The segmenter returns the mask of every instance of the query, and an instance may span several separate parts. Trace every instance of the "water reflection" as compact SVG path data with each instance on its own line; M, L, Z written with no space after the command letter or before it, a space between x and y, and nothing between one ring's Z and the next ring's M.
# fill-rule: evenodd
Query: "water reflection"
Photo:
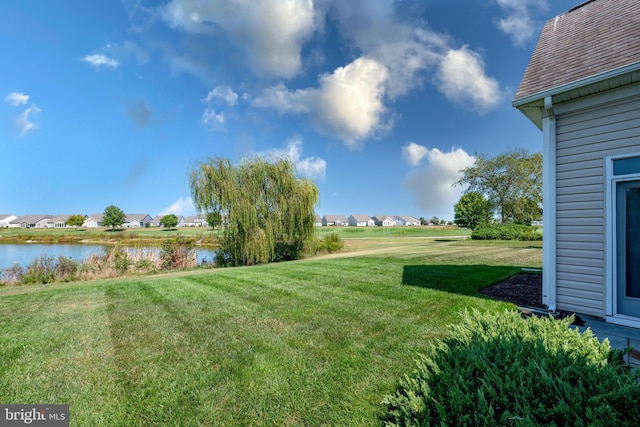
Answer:
M107 246L101 245L77 244L0 244L0 269L8 268L17 263L24 267L28 266L36 259L44 255L56 258L63 256L78 261L82 261L91 255L104 252ZM213 261L215 257L215 250L211 249L197 248L198 263L206 262L209 263ZM161 250L158 248L149 248L153 250Z

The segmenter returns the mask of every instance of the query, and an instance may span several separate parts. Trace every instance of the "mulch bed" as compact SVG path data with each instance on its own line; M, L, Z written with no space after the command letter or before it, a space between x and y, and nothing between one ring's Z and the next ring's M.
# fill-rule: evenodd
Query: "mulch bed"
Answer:
M546 309L542 302L542 274L536 274L522 273L510 277L500 282L482 289L480 293L491 297L498 300L510 302L522 307L534 307Z

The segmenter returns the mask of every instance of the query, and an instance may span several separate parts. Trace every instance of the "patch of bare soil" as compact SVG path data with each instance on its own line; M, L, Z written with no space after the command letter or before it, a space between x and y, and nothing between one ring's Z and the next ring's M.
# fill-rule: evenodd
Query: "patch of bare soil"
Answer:
M500 282L482 289L480 293L491 297L498 300L510 302L522 307L525 306L547 309L542 303L542 274L532 274L522 273L510 277Z

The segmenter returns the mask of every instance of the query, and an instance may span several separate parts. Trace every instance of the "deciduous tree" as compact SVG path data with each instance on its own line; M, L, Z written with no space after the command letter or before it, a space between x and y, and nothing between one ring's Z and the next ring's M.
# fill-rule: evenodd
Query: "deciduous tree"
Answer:
M233 165L227 158L211 158L206 162L196 165L190 172L190 187L194 203L200 211L219 212L227 216L229 224L225 227L220 249L229 256L231 262L244 265L274 261L276 245L287 244L299 251L314 237L314 209L319 199L318 189L313 181L296 177L295 167L289 159L281 159L271 162L261 158L245 159L239 164Z
M206 219L209 226L213 229L214 229L222 224L222 217L219 212L211 212L206 215Z
M77 214L78 215L70 215L66 222L67 227L68 226L75 227L80 227L84 224L85 218L85 217L86 216Z
M178 223L178 219L176 215L174 214L169 214L163 216L160 221L160 224L164 227L168 229L170 229L176 227Z
M482 223L490 221L492 214L492 210L491 205L481 192L473 191L462 195L460 199L454 206L454 220L457 225L462 227L466 227L473 230Z
M103 213L103 220L102 222L103 226L111 226L114 230L116 226L120 226L125 222L126 216L124 212L118 207L114 205L109 205L111 206L106 207Z
M456 184L463 185L468 185L467 192L477 191L485 195L503 222L511 220L520 223L530 223L531 219L541 216L542 208L542 153L529 154L526 149L517 149L492 157L483 154L477 155L475 163L462 171L463 176Z

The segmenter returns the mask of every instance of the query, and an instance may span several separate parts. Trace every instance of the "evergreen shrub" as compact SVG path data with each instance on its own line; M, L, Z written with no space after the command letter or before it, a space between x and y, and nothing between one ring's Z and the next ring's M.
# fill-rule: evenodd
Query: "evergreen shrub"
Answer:
M640 424L640 374L632 372L623 359L624 352L611 350L608 339L600 343L589 330L581 334L570 326L573 319L531 318L524 319L518 311L509 311L493 314L475 311L465 313L462 321L452 327L450 335L430 347L426 354L420 356L415 372L401 379L394 393L385 397L383 401L386 411L384 420L387 426L538 426L542 425L603 426L636 426Z

